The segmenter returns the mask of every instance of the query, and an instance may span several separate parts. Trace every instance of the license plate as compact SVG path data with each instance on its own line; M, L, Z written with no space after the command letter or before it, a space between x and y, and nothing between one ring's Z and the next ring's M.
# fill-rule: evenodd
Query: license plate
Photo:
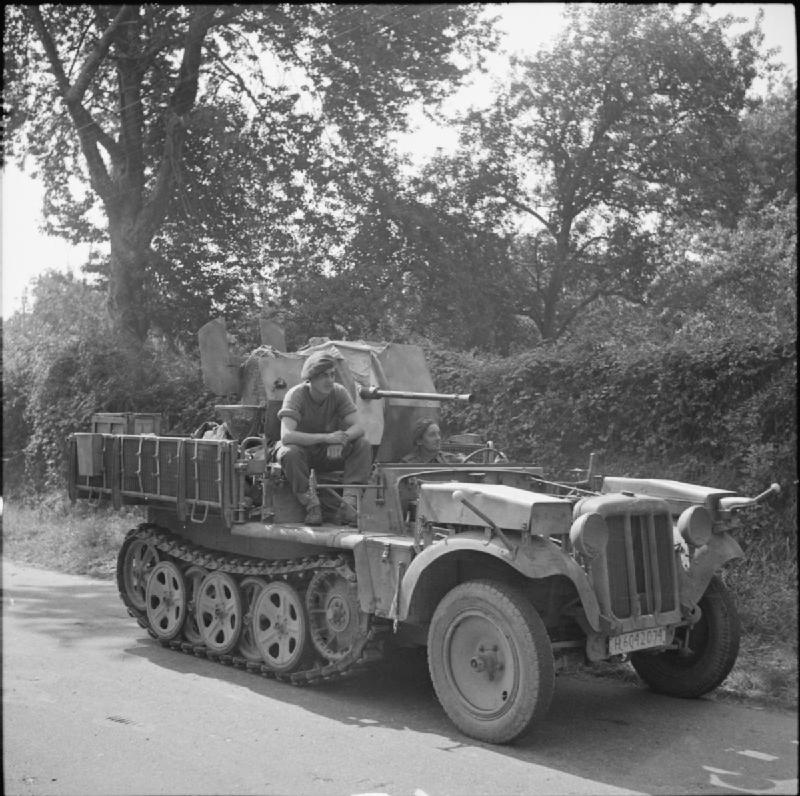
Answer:
M634 631L615 636L609 637L609 655L615 655L626 654L635 651L643 649L666 645L666 627L658 627Z

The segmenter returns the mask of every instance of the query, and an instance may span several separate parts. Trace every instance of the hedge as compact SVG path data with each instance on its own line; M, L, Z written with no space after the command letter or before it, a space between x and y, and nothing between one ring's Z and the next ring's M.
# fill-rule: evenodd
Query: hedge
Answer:
M571 348L543 349L505 359L431 350L426 352L438 391L447 392L475 391L479 402L467 405L446 404L441 417L445 432L473 431L492 441L514 460L538 462L554 477L565 477L572 468L587 466L590 452L601 453L606 474L669 478L755 494L777 481L784 491L764 511L754 512L749 529L774 536L796 538L796 341L769 346L728 340L709 342L706 347L689 349L677 343L646 351L589 345Z

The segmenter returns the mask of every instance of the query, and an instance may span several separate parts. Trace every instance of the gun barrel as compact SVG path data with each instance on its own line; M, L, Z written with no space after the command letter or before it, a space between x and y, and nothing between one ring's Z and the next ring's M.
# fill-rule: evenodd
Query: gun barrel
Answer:
M385 390L375 387L368 389L364 388L359 391L360 398L367 400L386 398L396 398L441 401L452 400L470 402L474 402L474 394L470 393L464 394L455 394L433 393L409 391L395 390Z

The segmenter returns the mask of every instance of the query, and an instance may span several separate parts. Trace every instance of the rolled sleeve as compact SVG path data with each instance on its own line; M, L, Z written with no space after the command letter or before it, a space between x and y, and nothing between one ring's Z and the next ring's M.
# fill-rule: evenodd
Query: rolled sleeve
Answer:
M293 407L283 407L278 411L277 415L278 419L289 418L293 419L299 423L301 421L302 417L301 413Z

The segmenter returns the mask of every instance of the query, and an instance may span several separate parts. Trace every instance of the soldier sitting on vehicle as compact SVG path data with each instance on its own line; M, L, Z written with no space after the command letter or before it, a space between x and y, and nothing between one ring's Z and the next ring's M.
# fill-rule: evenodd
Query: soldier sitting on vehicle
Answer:
M412 440L414 446L411 452L402 458L402 462L416 462L425 463L429 462L448 463L456 463L463 461L463 457L455 453L446 453L441 450L441 434L439 426L435 420L429 417L423 417L415 422Z
M330 516L325 518L341 524L356 524L358 490L347 485L367 483L372 463L372 449L358 421L357 409L346 388L335 382L335 359L329 354L317 351L306 359L301 372L302 382L287 392L278 416L281 422L281 437L276 457L297 499L306 509L305 524L318 525L323 521L321 505L309 493L309 476L311 468L320 471L343 469L343 497L338 507L331 505L331 496L324 492L320 500Z

